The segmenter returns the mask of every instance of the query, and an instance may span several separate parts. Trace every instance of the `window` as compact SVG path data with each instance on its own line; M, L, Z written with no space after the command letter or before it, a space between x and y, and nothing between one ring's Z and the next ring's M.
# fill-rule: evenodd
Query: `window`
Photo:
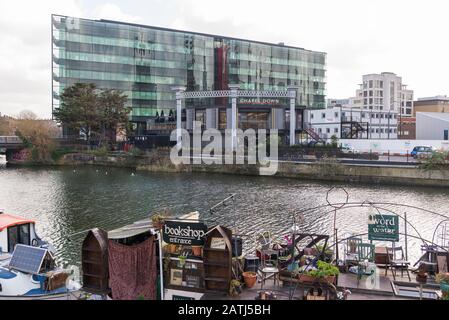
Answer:
M339 129L338 128L334 128L334 133L338 133L339 131Z
M337 112L335 112L335 118L338 118L339 117L339 113Z
M322 133L322 128L318 128L318 133Z
M369 83L369 88L373 88L373 80L370 80Z
M314 115L315 114L311 113L311 119L314 119Z
M373 96L373 92L371 89L369 92L369 96L372 97Z
M13 252L16 244L19 244L30 245L30 225L28 224L23 224L25 225L13 226L9 227L8 230L8 252Z
M329 134L331 130L329 129L331 128L327 128L326 131L328 134Z
M321 119L325 119L326 117L326 113L322 113L321 117L323 118Z
M365 113L362 113L361 116L363 118L365 118Z

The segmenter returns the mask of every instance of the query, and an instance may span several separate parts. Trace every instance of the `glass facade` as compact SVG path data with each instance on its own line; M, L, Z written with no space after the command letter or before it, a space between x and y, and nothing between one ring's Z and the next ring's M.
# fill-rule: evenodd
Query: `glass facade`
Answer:
M306 108L325 108L325 98L326 54L297 48L238 39L102 20L97 21L52 15L52 68L53 108L58 107L60 94L66 87L78 82L94 83L100 88L121 89L128 97L128 105L132 107L131 121L144 122L162 113L166 115L176 110L175 94L170 89L175 86L184 86L190 91L228 89L228 84L240 84L242 90L283 90L290 85L300 86L296 106ZM227 105L228 101L221 99L186 100L186 107L218 107Z

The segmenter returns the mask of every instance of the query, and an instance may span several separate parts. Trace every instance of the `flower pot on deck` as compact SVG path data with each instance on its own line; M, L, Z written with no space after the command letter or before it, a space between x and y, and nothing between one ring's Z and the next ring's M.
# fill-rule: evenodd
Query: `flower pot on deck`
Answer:
M302 283L313 283L317 282L324 283L332 283L332 285L335 281L335 276L318 277L314 277L306 274L299 274L298 277L299 282Z
M257 274L254 272L245 272L241 275L243 275L244 281L247 288L252 288L255 284L257 280Z

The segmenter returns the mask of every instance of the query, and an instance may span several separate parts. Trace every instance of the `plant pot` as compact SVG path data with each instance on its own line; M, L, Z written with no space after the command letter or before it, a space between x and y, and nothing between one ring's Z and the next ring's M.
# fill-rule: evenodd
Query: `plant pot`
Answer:
M202 247L200 246L192 246L191 249L192 247L192 252L194 256L196 256L201 257L202 255Z
M317 282L324 283L334 283L335 281L335 276L318 277L314 277L306 274L299 274L298 277L299 282L302 283L313 283Z
M241 275L243 275L244 281L247 288L252 288L255 284L257 280L257 274L254 272L245 272Z
M312 283L317 281L317 278L306 274L301 274L300 272L297 277L300 283Z

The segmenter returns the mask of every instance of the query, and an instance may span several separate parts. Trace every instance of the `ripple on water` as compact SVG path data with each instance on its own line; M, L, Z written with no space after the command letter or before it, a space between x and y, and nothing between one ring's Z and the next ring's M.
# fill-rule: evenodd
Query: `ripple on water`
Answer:
M70 238L69 235L95 227L110 230L147 217L152 212L169 207L174 215L178 215L198 210L204 219L214 219L220 223L236 227L239 233L245 235L244 250L251 251L254 247L256 233L264 230L271 231L279 240L290 230L292 223L292 212L301 212L307 209L326 204L326 191L333 186L344 186L350 195L350 201L393 202L412 205L443 213L449 204L448 191L444 189L414 188L309 182L292 179L282 179L266 177L253 177L210 174L157 174L142 172L132 177L131 170L111 168L106 169L89 167L74 169L52 169L6 168L0 164L0 207L12 213L38 220L38 231L43 238L52 242L57 250L61 262L79 263L82 235ZM339 235L348 232L365 232L367 209L355 208L342 211L336 216ZM328 208L306 211L302 231L332 234L333 215ZM408 209L408 218L426 238L431 238L434 229L440 218L416 210ZM229 205L211 216L208 209L232 193L237 193L235 205ZM420 241L411 239L408 246L413 250L412 257L419 257ZM388 206L389 210L403 214L404 207Z

